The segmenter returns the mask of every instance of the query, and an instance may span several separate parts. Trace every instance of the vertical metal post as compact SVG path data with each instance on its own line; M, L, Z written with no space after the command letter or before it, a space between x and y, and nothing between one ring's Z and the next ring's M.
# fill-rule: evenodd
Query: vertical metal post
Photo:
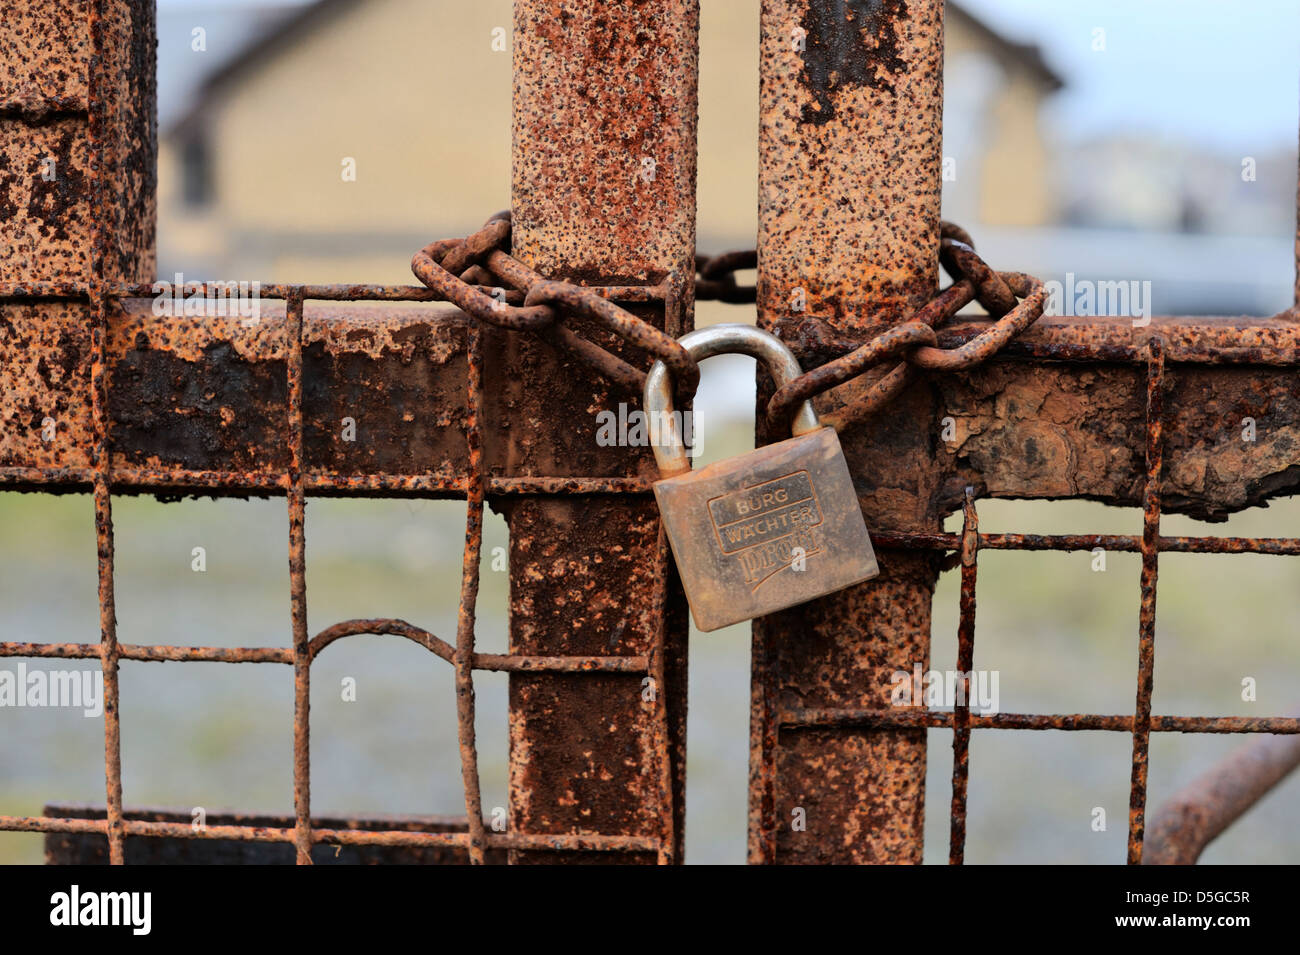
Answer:
M0 282L85 285L88 306L51 300L25 306L23 317L34 330L62 330L70 354L81 355L64 397L46 384L24 384L31 407L57 418L59 434L79 437L88 451L79 463L91 468L96 537L100 639L98 649L104 680L106 827L110 863L125 862L125 826L122 807L119 663L122 656L115 611L112 452L108 342L109 286L119 281L150 282L154 276L156 136L156 88L152 59L156 38L154 4L124 0L8 2L0 19L0 49L4 49L5 69L0 77L0 168L6 169L6 213L0 220ZM4 436L11 447L40 448L45 461L64 450L46 447L39 427L9 430Z
M306 598L305 493L305 460L303 406L303 344L304 304L302 288L296 287L289 292L286 311L289 438L289 465L286 481L289 549L290 595L294 680L294 731L293 736L296 863L302 865L311 864L310 765L310 682L311 660Z
M157 108L152 70L146 80L132 65L144 50L152 51L155 31L152 5L112 3L107 0L92 0L85 10L90 51L86 81L86 194L77 196L87 206L90 255L88 274L91 360L89 385L93 440L90 458L96 533L101 666L104 678L106 825L110 864L125 864L125 835L121 773L120 651L115 606L115 554L111 491L112 447L108 359L108 284L114 280L153 271L153 170L157 161L153 119ZM138 135L143 122L148 134Z
M979 542L978 519L972 488L967 488L964 506L960 556L961 568L961 588L958 637L957 671L959 675L958 696L954 707L953 730L953 761L949 851L950 865L964 864L967 818L967 800L969 779L970 719L969 699L973 667Z
M1144 509L1140 595L1138 665L1138 677L1134 720L1127 861L1131 865L1141 864L1144 839L1154 674L1156 597L1157 593L1163 460L1163 401L1165 364L1162 338L1155 337L1150 340L1147 368L1146 425Z
M807 329L862 339L900 321L936 292L940 206L943 0L763 0L761 28L759 323L797 347ZM878 579L763 621L755 627L751 757L750 861L754 862L920 862L927 746L924 729L782 729L777 714L786 705L887 708L891 672L928 666L931 599L937 570L930 556L882 549ZM933 397L915 386L882 415L841 435L870 529L938 530L941 520L930 502L938 470L926 431L935 413ZM868 459L889 444L914 463L915 483L910 487L877 488Z
M685 670L686 617L652 497L569 497L496 499L510 526L510 651L517 653L650 655L651 674L567 675L512 674L510 684L510 788L512 832L528 834L577 832L649 836L659 840L660 851L632 857L646 862L680 859L684 794ZM664 284L666 303L639 312L676 336L690 327L693 301L699 0L583 0L559 5L543 0L516 0L514 20L513 250L516 257L548 277L598 284ZM509 475L650 475L646 449L597 447L595 414L624 402L637 408L640 398L619 391L544 344L490 333L485 336L485 376L504 392L490 397L503 447L488 447L489 469ZM514 862L583 861L585 854L516 849ZM569 316L589 336L619 351L615 339ZM647 357L624 349L627 359L646 368Z
M87 90L87 134L90 187L91 250L89 275L92 353L90 383L93 434L91 462L94 469L93 494L97 548L98 597L101 635L100 651L104 683L106 814L110 864L122 865L125 861L121 771L119 664L114 578L115 558L110 481L111 463L107 359L107 263L109 239L106 205L111 179L106 168L111 148L107 141L109 135L104 0L92 0L87 13L91 52Z

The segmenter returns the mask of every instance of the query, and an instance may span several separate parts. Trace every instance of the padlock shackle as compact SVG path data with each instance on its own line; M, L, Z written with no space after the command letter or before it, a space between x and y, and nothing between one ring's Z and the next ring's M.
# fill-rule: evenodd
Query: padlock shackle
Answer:
M695 361L723 354L745 354L755 358L766 366L778 389L801 374L802 370L796 357L778 337L754 326L742 324L720 324L690 332L678 340ZM653 449L661 476L667 478L690 471L691 466L673 410L672 390L668 366L657 360L647 375L643 400L644 412L649 422L659 425L650 432L657 436ZM805 400L799 407L791 422L792 436L798 436L816 430L822 426L810 402Z

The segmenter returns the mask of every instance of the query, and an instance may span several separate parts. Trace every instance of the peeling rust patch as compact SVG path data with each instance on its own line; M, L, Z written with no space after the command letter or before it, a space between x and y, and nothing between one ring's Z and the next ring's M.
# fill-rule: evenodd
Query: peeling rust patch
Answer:
M802 118L805 123L824 125L835 117L837 94L845 88L865 86L891 94L895 92L894 79L907 71L907 64L902 55L904 48L898 29L907 16L907 0L811 0L802 22L804 82L814 101L803 107Z

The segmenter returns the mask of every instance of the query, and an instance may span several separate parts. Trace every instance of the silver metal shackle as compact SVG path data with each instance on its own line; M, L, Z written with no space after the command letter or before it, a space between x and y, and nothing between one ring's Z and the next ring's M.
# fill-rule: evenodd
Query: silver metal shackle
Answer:
M720 324L690 332L679 339L680 343L696 361L723 354L747 354L765 364L778 389L799 376L802 370L796 357L778 337L754 326L743 324ZM643 399L644 412L658 439L653 444L655 459L662 477L667 478L690 471L691 466L673 408L672 388L668 367L661 361L656 361L647 375ZM816 430L822 426L810 402L804 401L791 421L792 436L798 436Z

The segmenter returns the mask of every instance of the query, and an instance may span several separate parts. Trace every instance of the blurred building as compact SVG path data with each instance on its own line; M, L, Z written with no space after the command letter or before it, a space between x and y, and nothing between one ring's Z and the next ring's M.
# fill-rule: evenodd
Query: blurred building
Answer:
M187 90L184 104L165 104L160 151L159 273L183 270L194 277L311 281L408 282L410 254L434 237L466 233L509 200L511 58L511 0L317 0L309 3L174 8L160 12L160 87ZM945 138L947 214L960 221L1022 226L1048 224L1058 217L1052 182L1053 158L1039 121L1040 105L1062 84L1034 48L1000 36L956 4L948 3ZM701 45L700 247L708 250L754 244L757 187L758 3L703 3ZM193 29L239 16L248 39L236 54L189 51ZM189 75L192 88L173 82L167 73Z
M209 71L189 105L161 130L159 161L159 264L163 275L178 269L205 277L311 281L410 281L410 254L435 237L471 230L509 201L511 59L509 54L510 0L451 3L426 0L319 0L293 8L220 65L198 54L174 67ZM200 23L204 12L174 7L168 16Z
M1006 39L955 3L946 4L943 140L945 161L944 217L968 225L1041 226L1056 221L1059 211L1054 172L1055 152L1042 124L1042 109L1048 97L1063 87L1063 80L1046 64L1036 46Z
M1184 143L1137 134L1117 135L1084 141L1063 152L1062 169L1065 223L1081 227L1177 231L1194 233L1286 235L1294 225L1295 153L1290 151L1251 156L1231 155L1190 148Z

